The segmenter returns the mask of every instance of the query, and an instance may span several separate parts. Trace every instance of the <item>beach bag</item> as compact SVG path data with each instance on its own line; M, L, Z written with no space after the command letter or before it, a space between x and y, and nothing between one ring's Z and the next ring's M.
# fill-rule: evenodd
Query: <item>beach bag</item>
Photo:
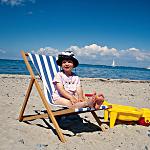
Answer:
M148 126L150 125L150 118L141 117L138 121L138 123L139 125Z

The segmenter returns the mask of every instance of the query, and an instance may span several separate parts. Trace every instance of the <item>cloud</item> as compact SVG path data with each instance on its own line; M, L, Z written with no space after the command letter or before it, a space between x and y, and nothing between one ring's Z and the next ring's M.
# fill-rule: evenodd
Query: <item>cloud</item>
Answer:
M79 60L80 63L87 64L95 64L106 65L110 65L112 63L112 59L115 57L118 58L120 54L119 55L119 51L115 48L110 48L107 46L103 46L95 44L89 44L91 45L87 45L83 47L73 46L71 46L65 50L70 50L74 52L77 56Z
M0 53L5 54L7 52L5 50L1 49L0 48Z
M27 12L27 15L32 15L33 13L34 12L31 11Z
M50 47L46 47L44 48L40 48L38 51L32 50L32 53L41 54L46 55L57 56L60 52L56 49Z
M35 3L35 0L0 0L1 4L4 4L13 6L24 5L24 3L28 2Z
M33 51L34 53L51 55L56 56L62 51L68 50L73 51L79 60L80 63L83 64L91 64L106 65L110 65L112 64L112 60L114 59L116 60L116 64L122 66L132 66L145 67L150 64L150 52L148 51L144 51L137 48L130 48L123 50L119 50L115 48L111 48L107 46L103 46L95 44L90 44L92 45L86 45L82 47L76 46L71 46L68 48L64 50L60 50L53 48L49 47L41 48L37 51Z
M140 50L136 48L129 48L128 51L134 52L138 52Z
M133 59L136 59L138 61L142 61L150 59L150 52L142 51L140 49L134 48L128 48L130 49L120 51L120 56L123 57L129 57Z
M106 46L100 46L96 44L90 44L92 45L88 45L80 48L77 46L72 46L69 48L65 50L70 50L74 51L77 55L82 56L90 56L94 58L98 56L114 56L118 57L119 55L118 51L116 50L118 49L113 48L109 48Z

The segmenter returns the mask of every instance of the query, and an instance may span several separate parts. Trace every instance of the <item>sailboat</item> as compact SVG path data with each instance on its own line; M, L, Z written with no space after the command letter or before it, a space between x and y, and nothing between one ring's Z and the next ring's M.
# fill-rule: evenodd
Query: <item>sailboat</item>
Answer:
M147 69L150 69L150 67L147 67Z
M111 66L114 67L116 66L114 59Z

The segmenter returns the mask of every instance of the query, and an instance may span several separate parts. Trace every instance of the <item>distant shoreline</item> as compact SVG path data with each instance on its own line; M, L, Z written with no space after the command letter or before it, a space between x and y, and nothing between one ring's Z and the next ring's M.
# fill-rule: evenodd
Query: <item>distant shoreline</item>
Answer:
M137 80L123 79L111 79L107 78L109 79L105 78L84 78L82 77L80 78L82 82L83 81L85 80L85 81L89 80L90 81L91 80L105 82L114 82L127 83L131 82L140 83L150 83L150 80ZM18 78L23 78L23 79L27 77L30 78L30 75L26 75L14 74L0 74L0 78L15 78L20 77ZM40 77L36 75L37 79L38 78Z
M112 67L121 67L130 68L144 69L150 70L150 67L144 67L130 66L124 66L120 65L116 65ZM100 66L111 67L113 66L110 64L111 65L99 64L82 64L84 63L80 64L82 63L78 64L81 66L83 65L92 66ZM24 60L22 58L18 59L12 59L0 58L0 60L9 61L22 61L24 64Z

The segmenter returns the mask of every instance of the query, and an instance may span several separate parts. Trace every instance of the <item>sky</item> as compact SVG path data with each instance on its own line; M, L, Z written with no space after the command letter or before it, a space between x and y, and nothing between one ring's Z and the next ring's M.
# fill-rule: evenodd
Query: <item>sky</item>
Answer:
M20 49L28 52L32 52L50 55L57 55L61 52L67 50L72 50L75 54L81 64L111 65L113 60L115 60L117 66L145 67L144 68L150 67L150 0L0 0L0 59L21 59Z

